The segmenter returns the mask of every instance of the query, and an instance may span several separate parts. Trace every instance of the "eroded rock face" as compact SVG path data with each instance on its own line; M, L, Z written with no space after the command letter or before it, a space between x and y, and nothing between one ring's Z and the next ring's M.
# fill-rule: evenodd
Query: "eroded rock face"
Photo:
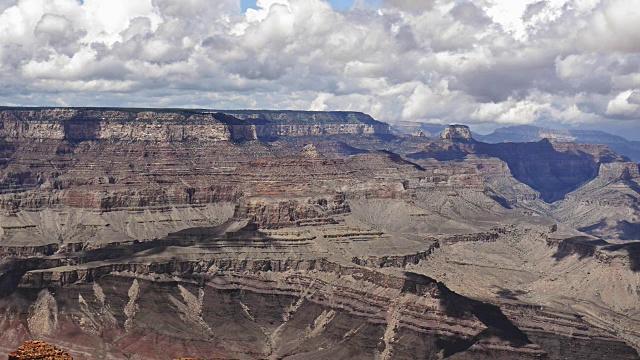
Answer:
M631 241L640 240L640 225L637 220L640 215L640 175L637 164L628 162L601 163L596 178L570 193L560 202L554 210L554 215L559 219L589 234L608 240Z
M373 120L370 116L361 113L283 112L218 112L191 110L173 111L136 109L116 110L95 108L91 109L58 108L44 109L17 109L0 110L0 136L8 140L30 139L45 140L68 140L76 142L90 140L114 140L121 141L168 142L247 141L260 139L276 139L280 137L324 136L345 134L350 135L382 135L391 134L389 125Z
M468 126L464 125L447 125L440 136L441 139L452 140L463 140L468 141L473 139L471 132Z
M440 161L457 161L456 168L461 169L467 169L465 164L468 160L475 161L477 157L489 157L499 159L507 164L512 177L518 181L529 186L540 194L540 198L546 202L551 203L561 200L564 196L590 181L596 178L601 164L615 164L628 162L628 159L615 153L605 146L553 142L547 139L530 143L503 143L491 144L473 141L452 140L428 141L419 141L414 138L402 142L396 151L423 166L423 162L432 159ZM456 130L449 130L447 137L456 137Z
M323 157L323 156L313 144L308 144L300 151L299 155L303 157L310 158L316 158Z
M299 137L320 137L340 135L377 136L389 135L391 131L389 125L375 120L368 115L356 112L325 112L303 111L267 111L235 110L222 112L244 120L254 125L259 139L270 141L280 138Z
M256 139L255 129L252 125L229 116L215 113L176 112L129 111L94 109L89 110L77 109L48 109L44 110L0 110L0 136L10 141L33 139L42 140L68 140L76 142L91 140L105 140L158 142L205 141L243 141Z
M507 358L532 359L558 353L562 349L553 344L572 344L573 355L594 356L614 356L621 359L636 359L634 352L622 342L576 318L554 312L546 312L514 304L501 308L460 296L431 278L413 273L387 273L354 265L342 265L321 259L301 267L258 267L242 259L247 254L197 268L185 267L179 259L154 260L158 262L170 261L171 267L156 266L153 270L128 265L128 270L110 271L92 281L76 280L72 284L48 283L55 291L55 301L63 307L62 313L80 315L60 317L57 333L51 336L70 343L90 344L96 349L105 349L108 342L115 341L111 355L135 351L138 357L147 359L170 359L185 355L206 358L260 358L294 356L321 358L332 355L342 358L370 359L377 356L398 359L413 359L416 352L426 357L439 353L482 359L503 356ZM17 294L20 298L29 297L33 290L24 285ZM0 308L6 309L10 299L0 300ZM111 334L99 338L83 334ZM461 349L456 344L465 342L470 345ZM66 271L50 268L49 272ZM574 333L579 336L558 335ZM4 328L6 334L13 328Z
M311 221L318 223L324 221L330 223L333 215L345 214L349 212L349 208L344 195L336 195L331 197L301 198L289 199L251 198L242 200L240 204L236 209L235 217L239 219L249 219L250 222L254 223L263 228L276 228L305 223Z
M0 169L0 349L14 349L20 342L42 336L52 343L63 345L75 359L106 358L174 359L180 357L207 358L403 359L449 357L481 359L518 358L638 359L630 343L640 347L640 334L631 315L638 312L635 247L576 240L576 231L568 228L586 206L618 208L633 212L638 170L605 148L549 143L488 145L472 141L464 128L451 128L446 139L398 138L386 132L386 126L363 114L268 111L209 112L90 109L53 109L1 111ZM595 190L601 202L575 205ZM564 278L575 278L585 292L576 291ZM566 199L551 205L541 200L557 199L573 189ZM604 275L608 284L593 286ZM564 275L555 279L549 268ZM603 235L612 227L597 228Z

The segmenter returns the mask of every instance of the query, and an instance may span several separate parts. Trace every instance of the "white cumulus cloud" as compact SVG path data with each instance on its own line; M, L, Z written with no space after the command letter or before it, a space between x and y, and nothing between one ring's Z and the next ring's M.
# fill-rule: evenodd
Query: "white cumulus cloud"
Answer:
M640 120L637 97L640 81L640 9L635 0L482 0L435 0L423 1L383 0L379 9L359 1L352 9L337 11L325 0L258 0L256 8L241 14L238 0L136 0L0 0L0 92L3 104L50 105L195 106L213 108L279 108L365 111L384 121L398 120L466 123L483 125L550 123L615 125Z

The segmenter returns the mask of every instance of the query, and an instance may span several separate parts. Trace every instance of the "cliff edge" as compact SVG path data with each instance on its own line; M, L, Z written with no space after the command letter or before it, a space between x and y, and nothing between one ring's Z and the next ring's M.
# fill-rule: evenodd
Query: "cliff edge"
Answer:
M46 140L67 140L76 142L94 140L161 142L191 142L231 141L272 140L285 136L361 135L387 135L391 133L389 125L375 120L370 116L363 113L353 112L317 112L295 111L253 110L220 111L197 109L138 109L116 108L26 108L0 107L0 137L10 141L25 139Z

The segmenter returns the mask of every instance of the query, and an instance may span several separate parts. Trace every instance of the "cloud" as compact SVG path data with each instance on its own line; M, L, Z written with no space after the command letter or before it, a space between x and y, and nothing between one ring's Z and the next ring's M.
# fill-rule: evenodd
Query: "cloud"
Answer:
M522 101L517 101L513 99L509 99L499 103L483 103L478 106L471 115L471 119L487 122L496 122L504 124L532 124L542 116L551 112L551 107L547 104L539 103L531 99L526 99Z
M640 118L640 91L636 90L633 91L629 90L621 93L610 101L607 106L606 113L608 116L629 119L635 119Z
M320 93L316 99L312 102L309 108L310 111L323 111L327 109L328 107L325 102L334 96L333 94L325 93Z
M510 0L472 1L436 0L427 1L383 0L380 10L367 5L336 11L324 0L258 0L256 8L241 14L238 0L186 0L179 3L169 0L84 0L0 0L0 93L5 104L54 105L193 106L215 108L279 108L365 111L384 121L402 120L481 124L534 124L538 122L565 124L612 124L640 120L638 105L640 82L640 10L632 0L561 0L514 2Z
M383 0L383 4L388 7L390 7L405 11L417 13L423 12L431 9L436 1L434 0L424 0L420 1L410 0Z
M464 23L479 26L487 25L492 23L491 19L482 9L470 2L460 2L455 5L450 12L455 19Z
M631 53L640 51L640 8L636 0L603 0L594 10L588 19L588 25L584 28L589 30L583 32L579 37L586 49L594 51L618 51L627 53Z
M547 5L547 1L541 0L543 1L538 1L527 5L525 11L522 16L523 20L526 22L530 21L534 17L542 12L548 4Z

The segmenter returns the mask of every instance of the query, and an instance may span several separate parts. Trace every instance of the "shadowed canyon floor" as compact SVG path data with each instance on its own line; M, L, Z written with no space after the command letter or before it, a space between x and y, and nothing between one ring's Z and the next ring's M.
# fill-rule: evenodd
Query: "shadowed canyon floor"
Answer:
M440 139L392 135L388 126L359 113L243 112L113 109L4 109L0 113L0 351L11 352L26 340L40 339L67 350L74 359L174 359L179 357L256 359L491 359L638 359L640 344L639 166L601 146L552 143L489 144L473 141L466 126L449 127Z

